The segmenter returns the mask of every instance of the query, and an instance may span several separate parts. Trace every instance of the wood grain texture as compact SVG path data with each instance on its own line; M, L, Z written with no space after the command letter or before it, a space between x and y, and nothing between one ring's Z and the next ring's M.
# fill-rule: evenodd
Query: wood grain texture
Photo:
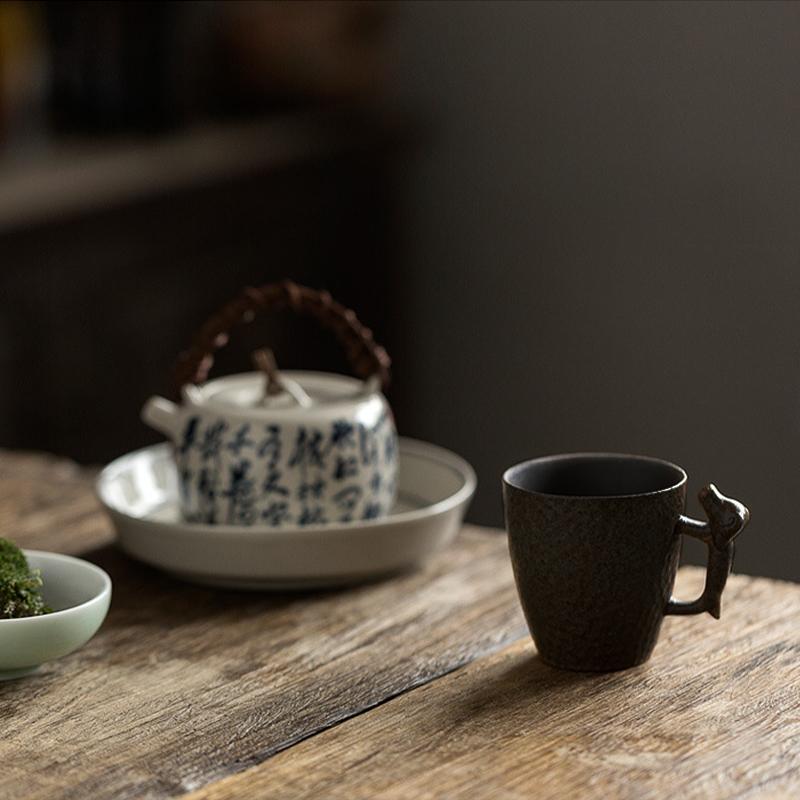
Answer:
M667 798L799 797L800 785L800 586L734 575L729 584L722 621L701 617L668 619L651 662L620 674L561 673L542 664L528 641L522 641L310 739L256 767L191 795L191 800L245 800L249 798L297 798L423 800L429 798L527 800L531 798ZM679 596L692 597L702 588L702 571L685 568L678 579Z
M81 554L105 567L116 582L109 619L96 638L79 653L44 667L35 677L0 685L0 798L162 798L188 794L191 800L266 798L475 798L586 797L657 798L800 797L800 586L736 576L730 581L721 622L705 617L667 619L652 661L625 673L586 675L553 671L539 661L526 634L513 588L503 537L467 528L456 545L420 571L382 584L318 594L243 594L190 587L132 561L108 545L113 535L91 492L93 471L34 454L0 453L0 531L27 546ZM678 597L696 596L703 572L688 568L679 574Z
M111 528L100 511L92 489L96 470L81 468L68 460L36 453L0 451L0 536L6 537L29 549L47 549L70 554L75 554L107 544L114 538Z
M420 570L383 583L324 593L267 594L230 592L189 586L132 561L107 544L112 533L89 489L91 475L59 461L5 454L0 459L0 518L4 533L30 547L78 553L107 569L115 584L111 610L102 630L81 652L44 666L36 676L0 685L0 798L158 798L176 796L264 760L303 739L498 649L526 634L517 604L503 536L474 529L464 531L455 545Z

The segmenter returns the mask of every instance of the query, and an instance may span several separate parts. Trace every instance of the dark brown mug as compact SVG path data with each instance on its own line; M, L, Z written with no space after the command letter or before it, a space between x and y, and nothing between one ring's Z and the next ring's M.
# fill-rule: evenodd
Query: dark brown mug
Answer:
M652 653L665 615L709 613L719 619L721 596L733 562L734 540L748 522L750 512L744 505L721 494L712 483L699 492L708 523L684 517L687 476L683 469L664 460L632 455L588 453L540 457L509 468L503 475L503 493L511 559L521 604L540 657L553 667L582 671L606 671L623 669L643 663ZM701 597L688 603L671 598L680 555L682 534L704 540L709 552L705 587Z

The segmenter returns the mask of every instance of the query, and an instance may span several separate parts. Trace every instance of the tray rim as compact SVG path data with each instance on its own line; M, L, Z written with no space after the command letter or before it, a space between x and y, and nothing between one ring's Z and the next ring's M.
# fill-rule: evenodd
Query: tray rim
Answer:
M139 448L116 458L102 469L94 483L94 492L101 505L110 515L120 517L137 525L143 525L172 532L183 531L199 536L217 536L223 533L230 533L240 537L271 538L318 536L327 532L350 530L372 531L377 528L408 524L438 516L469 502L477 487L477 477L473 468L466 460L451 451L434 444L408 437L398 437L401 462L404 453L432 461L457 473L462 482L460 488L447 497L425 506L375 519L354 521L349 523L336 522L316 525L273 528L265 526L241 526L225 524L212 525L200 523L161 520L146 516L135 516L104 497L104 487L128 468L129 463L145 455L167 454L172 446L168 441Z

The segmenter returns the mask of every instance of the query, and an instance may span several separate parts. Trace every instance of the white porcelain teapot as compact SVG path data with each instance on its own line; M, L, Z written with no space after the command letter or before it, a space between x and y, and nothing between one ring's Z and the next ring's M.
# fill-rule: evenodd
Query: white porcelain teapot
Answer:
M384 516L391 510L396 492L398 459L397 436L391 410L379 388L389 382L389 357L353 313L324 293L286 281L249 290L226 306L204 326L178 365L181 405L157 396L147 401L141 414L145 422L171 439L179 479L181 508L186 521L210 524L264 525L277 528L362 520ZM312 315L338 335L359 378L319 372L279 372L266 362L262 371L224 377L205 383L215 350L227 343L229 331L239 323L250 321L259 311L284 307Z

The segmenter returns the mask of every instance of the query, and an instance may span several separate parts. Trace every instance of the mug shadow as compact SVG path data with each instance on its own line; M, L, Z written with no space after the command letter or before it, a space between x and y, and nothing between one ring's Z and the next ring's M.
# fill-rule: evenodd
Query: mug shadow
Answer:
M496 723L502 725L511 719L523 720L530 725L546 719L556 710L565 711L630 680L644 667L639 667L617 672L577 672L558 669L547 664L532 648L531 651L519 654L512 663L495 672L490 679L464 696L462 702L453 704L451 722L455 725L476 723L481 720L486 724Z

